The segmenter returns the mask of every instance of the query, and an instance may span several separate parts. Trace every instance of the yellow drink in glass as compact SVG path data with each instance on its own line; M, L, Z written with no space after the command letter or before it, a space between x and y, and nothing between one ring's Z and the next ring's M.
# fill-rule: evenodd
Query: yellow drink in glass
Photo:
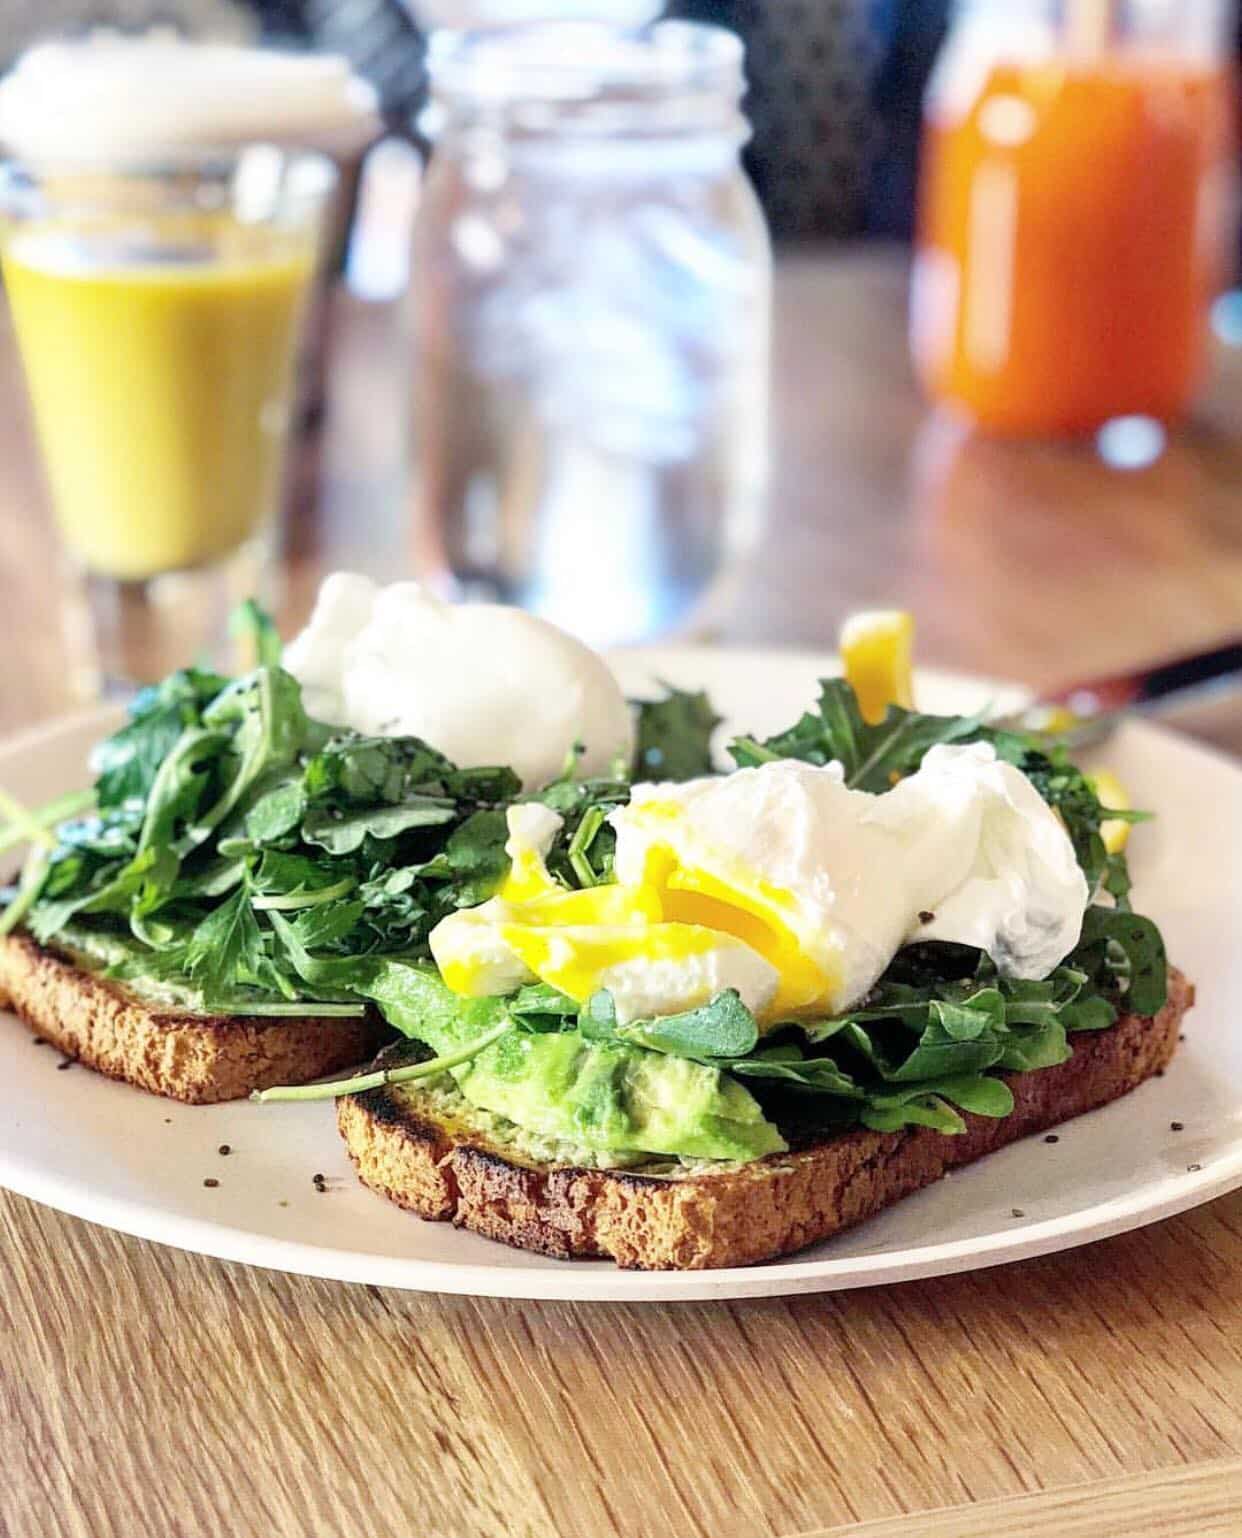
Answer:
M335 176L323 157L251 145L228 157L151 168L33 171L9 166L1 189L0 261L58 528L87 600L102 681L132 684L221 649L229 607L258 585L277 510L302 321L315 271L320 217Z
M220 242L209 224L180 260L143 263L103 254L84 267L56 229L22 231L3 253L3 269L58 523L67 548L91 573L131 581L203 565L230 553L256 533L275 507L285 426L288 417L297 324L313 266L309 242L257 232Z

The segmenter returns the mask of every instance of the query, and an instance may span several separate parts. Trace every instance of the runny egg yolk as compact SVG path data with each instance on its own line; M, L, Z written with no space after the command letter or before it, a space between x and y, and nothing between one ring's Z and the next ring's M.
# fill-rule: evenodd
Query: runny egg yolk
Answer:
M592 924L543 927L526 923L503 924L498 928L501 940L536 976L575 999L583 1002L607 982L608 974L619 967L683 963L719 950L721 937L695 925L657 921L639 925ZM678 1000L679 1007L692 1007L709 1001L704 989Z
M666 921L730 935L746 944L772 966L779 979L775 996L763 1012L765 1019L785 1018L816 1007L822 1008L838 986L839 973L827 956L812 957L796 929L797 903L792 893L760 877L738 858L714 851L713 868L681 863L669 845L653 842L645 851L642 888L655 893Z
M443 920L430 937L433 954L448 987L466 996L504 992L536 977L582 1003L602 987L612 989L621 1014L629 1007L622 995L632 995L664 1013L704 1003L722 987L736 986L762 1021L774 1021L825 1003L834 979L800 942L793 922L794 898L750 871L737 857L713 859L719 871L679 862L671 846L656 839L646 846L637 879L569 891L548 873L544 853L559 824L544 809L524 805L509 813L511 869L496 898Z

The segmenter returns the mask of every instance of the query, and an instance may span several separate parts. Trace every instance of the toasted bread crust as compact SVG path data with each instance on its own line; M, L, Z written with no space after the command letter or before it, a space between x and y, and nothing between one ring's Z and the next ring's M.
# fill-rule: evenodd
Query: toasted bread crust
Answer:
M1156 1018L1125 1016L1109 1030L1075 1035L1073 1057L1059 1067L1004 1076L1014 1093L1015 1111L999 1121L966 1114L967 1132L954 1138L923 1128L885 1135L859 1129L796 1152L772 1156L727 1171L665 1178L634 1172L534 1165L516 1160L469 1130L417 1116L388 1088L338 1101L338 1124L359 1175L365 1184L426 1219L448 1220L491 1238L556 1257L612 1256L624 1268L699 1269L748 1264L790 1253L862 1221L947 1173L1014 1141L1071 1119L1129 1092L1168 1063L1177 1047L1181 1020L1193 1002L1194 988L1179 972L1171 973L1168 1002Z
M146 1005L120 985L91 973L38 944L28 936L17 934L0 939L0 1003L64 1053L101 1072L162 1096L198 1105L230 1100L279 1083L300 1083L363 1060L375 1050L384 1033L378 1020L369 1018L210 1016Z

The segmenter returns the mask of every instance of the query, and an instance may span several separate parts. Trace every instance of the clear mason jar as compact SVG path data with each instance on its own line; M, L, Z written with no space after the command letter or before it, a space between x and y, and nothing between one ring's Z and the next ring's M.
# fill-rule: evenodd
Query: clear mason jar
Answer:
M564 23L437 39L431 51L433 154L415 230L413 282L417 350L415 397L418 566L423 577L452 596L516 602L559 622L597 645L620 644L700 623L756 533L765 457L771 256L764 220L738 157L748 129L738 106L743 86L741 41L722 29L668 21L642 30L592 23Z

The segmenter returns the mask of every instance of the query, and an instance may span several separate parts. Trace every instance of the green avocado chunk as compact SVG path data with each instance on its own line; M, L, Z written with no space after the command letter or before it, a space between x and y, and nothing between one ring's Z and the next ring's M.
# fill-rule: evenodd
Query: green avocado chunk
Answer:
M630 1045L586 1041L578 1030L532 1033L514 1027L471 1060L451 1070L463 1095L475 1106L502 1115L523 1129L609 1151L631 1151L741 1162L784 1150L787 1145L748 1090L729 1075L703 1064ZM503 998L464 999L450 992L432 967L388 961L368 991L393 1025L441 1055L458 1050L505 1018Z

